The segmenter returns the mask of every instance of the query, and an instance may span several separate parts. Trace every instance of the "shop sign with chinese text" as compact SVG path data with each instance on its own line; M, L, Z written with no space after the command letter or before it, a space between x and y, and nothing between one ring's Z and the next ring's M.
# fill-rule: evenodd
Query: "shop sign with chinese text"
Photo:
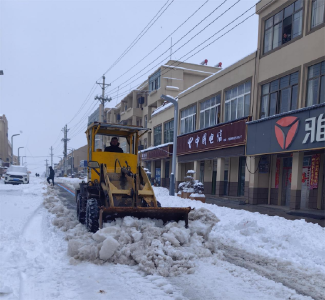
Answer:
M325 104L309 107L311 108L297 110L293 113L283 114L278 117L273 117L263 120L256 121L248 123L246 154L251 155L285 152L304 150L325 148Z
M249 119L247 118L230 122L205 129L204 129L191 133L183 135L178 137L177 142L177 155L183 155L191 153L202 152L213 150L221 148L237 146L245 144L246 140L246 123Z
M141 160L145 160L143 161L149 160L153 160L158 159L167 158L171 156L173 151L173 146L171 143L170 145L166 145L161 147L156 147L151 150L148 150L139 152L140 157L141 155Z

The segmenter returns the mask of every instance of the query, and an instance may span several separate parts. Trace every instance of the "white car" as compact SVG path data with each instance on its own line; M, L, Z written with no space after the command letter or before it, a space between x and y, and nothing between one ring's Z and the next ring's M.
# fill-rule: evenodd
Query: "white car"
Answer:
M4 174L4 180L5 184L10 184L8 183L15 184L28 184L29 182L29 175L26 167L20 166L11 165L7 170L6 174Z

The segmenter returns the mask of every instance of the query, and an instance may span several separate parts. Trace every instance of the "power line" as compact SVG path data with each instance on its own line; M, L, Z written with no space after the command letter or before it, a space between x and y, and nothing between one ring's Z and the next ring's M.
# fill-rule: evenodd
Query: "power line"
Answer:
M90 98L92 93L93 93L95 88L96 88L96 82L95 82L87 96L83 103L79 109L74 116L67 124L71 123L83 108L86 104L88 99Z
M154 51L161 45L170 37L180 28L191 18L210 0L208 0L205 2L191 15L180 25L170 34L160 43L152 50L147 54L139 61L129 69L117 78L110 83L113 83L119 79L135 67L151 54Z
M104 74L104 75L108 73L126 54L133 48L136 44L145 34L155 23L168 8L174 1L175 0L172 0L159 16L157 18L156 17L167 4L170 0L167 0L166 2L161 8L158 12L150 21L146 26L135 39L122 54L109 68ZM156 20L150 25L150 23L156 18ZM144 33L142 32L145 30L146 30Z
M219 30L211 36L195 47L184 55L178 59L178 63L175 65L170 65L170 68L175 68L181 64L183 62L184 62L195 55L200 52L213 43L217 40L219 39L239 25L254 15L256 14L254 13L238 24L215 40L196 52L192 55L184 60L185 61L179 61L183 58L192 52L212 38L217 34L236 21L254 7L255 7L255 3L253 6L248 9L243 13L237 17L236 18L221 29ZM156 65L152 68L149 71L156 67L156 66L161 64L161 63L166 60L162 60ZM131 83L143 76L141 75L131 82ZM184 46L185 44L179 48L173 52L173 53L177 52L180 48ZM168 72L167 70L166 72L162 73L161 76L162 76ZM235 3L236 5L240 0ZM187 43L190 41L186 42Z
M182 48L197 36L203 32L205 30L217 20L237 4L242 0L238 0L238 1L226 10L212 21L196 34L180 47L171 54L175 53ZM209 17L223 5L229 0L225 0L219 5L211 12L206 16L198 23L193 27L184 35L173 44L172 46L174 46L180 42L182 40L196 28L204 21ZM167 52L170 50L170 47L162 53L157 57L150 63L143 68L142 69L140 73L147 72L153 69L164 61L167 59L165 58L149 70L145 71L148 67L154 63ZM136 76L140 74L138 73L132 76L121 84L118 86L125 85L121 88L124 88L126 83ZM117 89L115 87L114 89L108 92L107 94L112 93ZM135 78L137 79L144 75L140 75L142 76ZM136 80L132 81L131 82L131 83L135 81ZM112 81L113 82L117 80Z

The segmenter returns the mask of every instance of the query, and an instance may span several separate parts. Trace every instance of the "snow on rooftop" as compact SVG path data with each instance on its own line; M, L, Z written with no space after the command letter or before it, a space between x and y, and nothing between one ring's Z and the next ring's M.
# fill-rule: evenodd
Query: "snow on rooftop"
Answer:
M178 80L184 80L182 79L170 77L162 77L165 79Z
M166 146L171 145L174 143L172 142L168 142L170 143L161 144L157 146L150 147L146 149L139 151L138 152L138 153L142 153L153 150L161 148Z
M169 108L173 106L173 103L165 101L162 105L157 108L152 114L152 116L156 115ZM178 98L171 97L174 98L177 102L178 100ZM167 95L170 97L172 96Z
M184 70L197 72L209 74L214 74L214 73L202 71L198 70L185 68L183 67L179 67L167 65L163 65L163 67L176 69L180 69Z
M219 70L211 75L200 81L179 93L178 96L179 96L190 90L196 86L197 86L202 83L208 80L212 77L219 73L224 71L227 70L240 61L251 55L257 51L254 51L254 52L240 59L234 63L227 67L223 69Z
M179 90L179 87L173 86L166 86L166 89L173 90Z

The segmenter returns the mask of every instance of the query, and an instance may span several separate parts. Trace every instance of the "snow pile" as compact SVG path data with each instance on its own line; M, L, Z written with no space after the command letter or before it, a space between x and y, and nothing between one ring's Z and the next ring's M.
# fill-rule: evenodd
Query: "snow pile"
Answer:
M126 217L104 225L105 227L92 235L90 239L85 239L76 232L76 238L70 235L69 246L69 255L78 260L93 260L100 263L104 261L129 265L139 265L140 269L149 274L158 274L162 276L174 276L186 273L193 273L195 266L193 260L204 257L210 257L214 250L213 244L209 242L209 234L215 224L219 221L216 216L206 209L193 210L189 215L189 228L185 229L185 221L167 223L164 227L161 220L139 219L132 217Z
M236 249L242 253L246 252L252 255L256 255L276 261L280 264L290 265L300 270L313 270L325 275L325 228L313 223L308 223L304 220L288 220L281 217L264 215L257 212L253 213L243 210L237 210L210 204L206 204L177 197L169 196L169 192L166 188L154 187L155 194L163 206L185 207L190 206L196 209L204 208L208 209L217 216L220 220L212 230L209 235L210 241L216 241L215 246L222 251L228 251L228 249Z
M203 208L191 211L189 215L189 228L185 228L185 221L173 222L163 225L162 220L140 219L132 217L126 217L113 222L104 224L104 228L93 234L86 231L85 226L80 224L76 219L75 214L68 210L52 192L46 195L44 205L54 216L52 223L66 232L66 238L68 241L68 255L71 256L71 263L76 264L80 261L92 261L98 264L109 262L130 265L138 265L142 271L148 274L155 274L163 276L175 276L186 273L192 273L196 270L194 261L200 258L213 256L212 255L215 250L215 243L209 240L209 234L219 220L215 215L208 210Z

